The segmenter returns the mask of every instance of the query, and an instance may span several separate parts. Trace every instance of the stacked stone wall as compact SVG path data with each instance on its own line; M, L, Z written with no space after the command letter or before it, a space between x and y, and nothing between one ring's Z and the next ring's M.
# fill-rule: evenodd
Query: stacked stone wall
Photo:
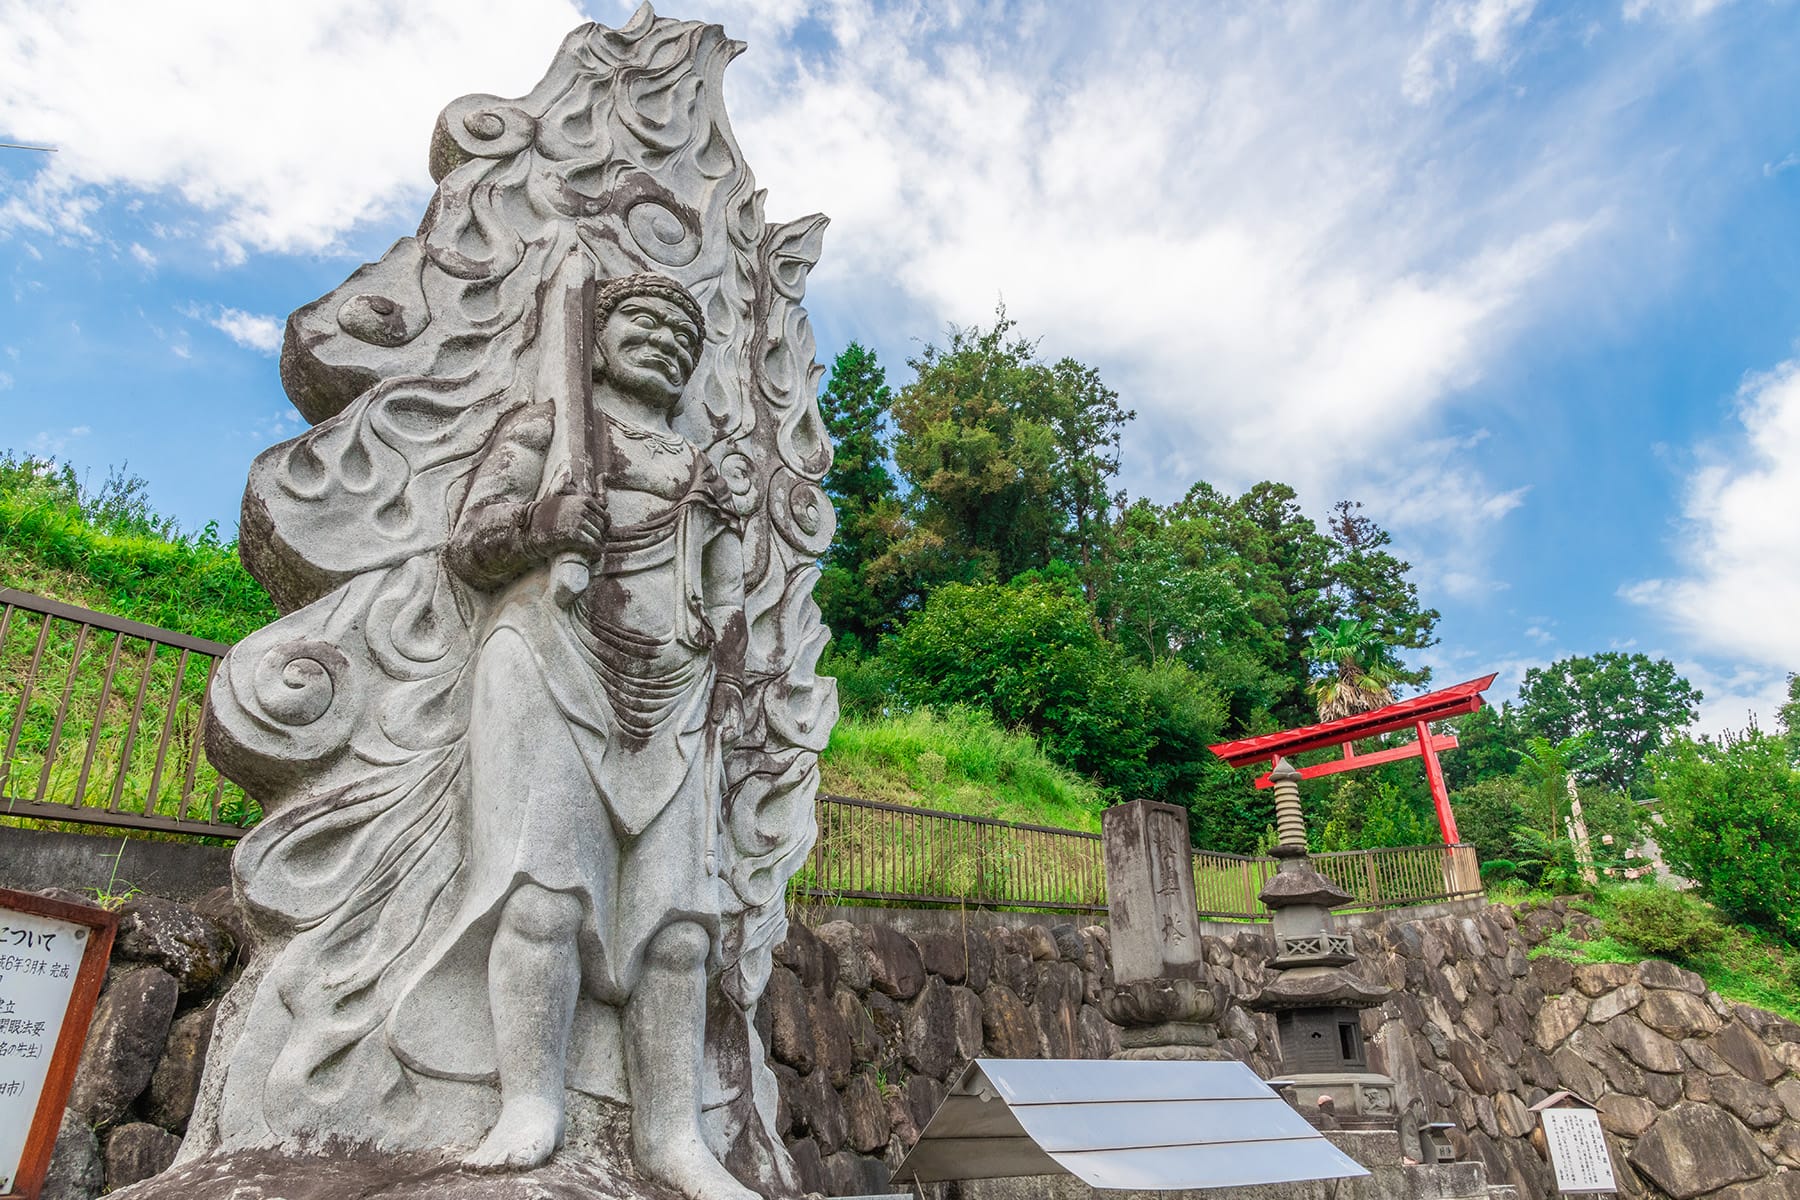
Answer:
M1800 1026L1709 992L1697 976L1665 963L1578 966L1528 953L1558 931L1580 941L1595 933L1594 919L1559 902L1545 907L1363 923L1354 934L1364 976L1397 989L1391 1000L1363 1015L1374 1067L1393 1076L1409 1123L1452 1120L1459 1149L1528 1200L1556 1195L1531 1106L1557 1090L1571 1090L1598 1105L1627 1197L1724 1200L1800 1200ZM1000 917L938 926L873 913L857 921L797 922L779 950L758 1024L781 1088L780 1127L808 1184L829 1195L879 1191L970 1058L1105 1058L1118 1050L1118 1034L1098 1006L1111 972L1106 929ZM65 1117L45 1200L86 1200L154 1173L172 1159L191 1112L217 1000L235 973L239 928L222 891L189 907L140 895L124 906L113 959ZM1206 937L1206 958L1217 986L1241 998L1261 987L1271 944L1260 926ZM1223 1046L1266 1078L1279 1074L1272 1020L1231 1004L1221 1024Z

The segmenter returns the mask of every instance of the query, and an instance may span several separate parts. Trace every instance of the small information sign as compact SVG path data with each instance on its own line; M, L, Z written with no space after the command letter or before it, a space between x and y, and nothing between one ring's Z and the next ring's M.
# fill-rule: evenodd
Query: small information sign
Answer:
M1617 1192L1618 1188L1608 1148L1597 1111L1589 1108L1558 1107L1541 1110L1542 1123L1556 1175L1558 1190L1564 1193L1600 1193Z
M39 1191L106 966L117 918L101 909L0 889L0 1198L34 1198Z

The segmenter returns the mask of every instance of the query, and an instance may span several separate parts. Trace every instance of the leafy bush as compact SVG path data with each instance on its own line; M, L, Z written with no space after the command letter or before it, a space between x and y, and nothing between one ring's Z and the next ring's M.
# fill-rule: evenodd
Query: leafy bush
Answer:
M1650 760L1665 824L1656 834L1670 867L1697 883L1703 895L1727 914L1800 943L1800 775L1791 764L1785 740L1753 731L1721 740L1680 741Z
M1000 724L1032 730L1054 760L1101 779L1116 792L1146 768L1150 737L1142 722L1142 695L1102 636L1081 593L1050 580L1030 579L1009 585L946 585L933 592L923 611L882 648L903 693L911 702L943 709L958 705L986 708Z
M1721 926L1707 905L1697 897L1660 886L1638 885L1620 888L1608 896L1610 915L1605 919L1608 932L1650 954L1675 959L1684 958L1713 944L1721 933Z

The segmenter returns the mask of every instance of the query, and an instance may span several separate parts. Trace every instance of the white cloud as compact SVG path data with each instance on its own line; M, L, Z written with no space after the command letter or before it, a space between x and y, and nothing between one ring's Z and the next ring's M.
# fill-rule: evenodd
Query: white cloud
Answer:
M146 269L153 270L157 265L158 260L155 254L139 243L133 242L129 248L129 252L134 260Z
M1746 380L1735 399L1739 435L1703 449L1687 481L1676 550L1685 572L1673 577L1632 582L1620 590L1627 599L1651 608L1683 633L1698 652L1717 654L1773 673L1800 666L1800 523L1794 516L1800 509L1800 357Z
M1639 21L1648 15L1666 21L1698 20L1705 17L1717 9L1723 7L1730 0L1625 0L1620 11L1626 21Z
M60 430L43 430L34 435L27 444L27 448L31 453L45 457L54 457L63 455L72 442L86 437L92 429L84 424L73 427Z
M83 3L44 5L31 0L0 0L0 125L61 147L26 190L0 203L0 227L87 235L99 188L175 193L214 217L214 240L227 259L246 250L308 251L328 247L358 223L412 208L428 186L424 163L430 129L442 104L467 91L522 94L538 80L560 38L584 18L570 0L516 0L501 13L485 0L401 0L375 5L342 0L286 5L208 3L204 0L163 0L154 4Z
M0 391L10 390L14 385L15 381L13 376L9 373L0 370Z
M1794 152L1788 154L1778 161L1765 163L1762 169L1764 177L1771 178L1793 168L1800 166L1800 152Z
M254 314L227 307L208 319L211 325L225 334L238 345L268 355L274 355L279 351L283 338L283 324L273 316Z

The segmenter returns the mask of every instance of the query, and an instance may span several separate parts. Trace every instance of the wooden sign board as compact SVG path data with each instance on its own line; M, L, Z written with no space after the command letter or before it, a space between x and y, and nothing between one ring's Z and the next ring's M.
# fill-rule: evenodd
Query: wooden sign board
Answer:
M104 909L52 900L22 892L0 888L0 1200L38 1200L92 1013L105 977L118 917Z
M1619 1190L1598 1112L1590 1108L1557 1107L1543 1109L1540 1114L1560 1193L1611 1193Z

